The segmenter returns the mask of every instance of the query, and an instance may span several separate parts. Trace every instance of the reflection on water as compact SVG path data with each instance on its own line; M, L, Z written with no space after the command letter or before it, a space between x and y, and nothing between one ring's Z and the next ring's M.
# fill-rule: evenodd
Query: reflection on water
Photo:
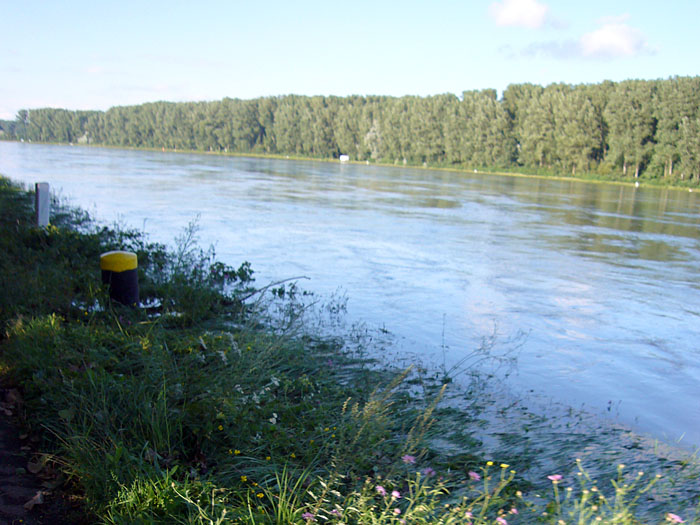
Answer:
M232 264L251 260L259 283L302 274L311 278L303 286L327 295L342 287L349 297L350 317L389 329L397 335L404 352L436 363L457 362L495 331L506 340L519 332L528 334L520 351L518 374L508 380L514 392L533 390L595 411L617 406L621 420L657 435L700 445L700 406L697 383L700 378L700 264L700 200L697 193L589 183L383 167L0 143L0 172L27 183L44 180L105 221L120 220L149 233L153 239L169 242L198 214L203 244L215 243L219 257Z

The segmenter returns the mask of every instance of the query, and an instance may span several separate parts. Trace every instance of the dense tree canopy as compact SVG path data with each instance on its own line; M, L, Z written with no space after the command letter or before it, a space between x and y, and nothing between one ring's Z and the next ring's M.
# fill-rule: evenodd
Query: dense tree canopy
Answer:
M45 108L19 111L15 121L0 121L0 138L39 141L226 152L295 155L316 158L335 158L346 153L352 160L474 168L521 168L577 175L584 172L689 181L696 184L700 182L700 77L676 77L665 80L609 82L591 85L553 84L545 87L529 84L510 85L499 100L495 90L467 91L460 97L448 94L425 97L348 96L336 97L287 95L246 100L226 98L220 101L179 103L157 102L125 107L114 107L105 112Z

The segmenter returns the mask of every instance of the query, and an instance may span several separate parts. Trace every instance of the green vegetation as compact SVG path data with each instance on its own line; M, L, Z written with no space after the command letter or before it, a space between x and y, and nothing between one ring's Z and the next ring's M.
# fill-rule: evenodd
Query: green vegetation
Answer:
M105 112L50 109L21 110L14 122L1 121L2 138L47 142L96 144L112 146L290 156L330 159L346 153L354 161L420 165L466 169L507 170L576 176L586 175L617 180L642 178L666 184L698 186L700 178L700 77L676 77L664 80L609 82L593 85L553 84L545 87L529 84L510 84L499 101L495 90L467 91L460 98L449 94L426 97L407 96L399 98L382 96L310 97L292 95L249 100L229 99L214 102L182 103L157 102L128 107L114 107Z
M146 241L140 234L97 227L81 212L65 211L54 215L52 225L43 229L32 226L32 195L0 178L0 285L4 291L0 300L0 367L4 379L21 391L20 422L38 445L30 469L80 495L92 520L99 523L384 524L630 523L700 522L693 509L700 501L700 469L693 458L658 455L651 464L641 455L639 441L604 428L578 435L571 417L560 419L565 430L557 434L547 418L516 412L525 423L519 428L488 397L487 388L445 391L443 376L416 367L401 371L366 357L361 333L333 339L314 332L307 317L313 309L293 284L254 288L249 264L228 268L197 247L194 227L184 233L173 252ZM138 253L141 294L148 306L134 310L110 302L99 281L99 254L110 249L127 249ZM473 415L497 409L498 437L506 449L484 452L477 429L488 423ZM555 461L536 437L538 426L551 435L560 458ZM598 483L575 460L574 450L595 470ZM604 454L590 455L602 442Z

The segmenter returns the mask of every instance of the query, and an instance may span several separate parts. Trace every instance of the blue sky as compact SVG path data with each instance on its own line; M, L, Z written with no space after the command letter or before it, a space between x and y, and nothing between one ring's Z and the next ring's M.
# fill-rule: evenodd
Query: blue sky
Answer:
M248 98L295 93L309 95L426 95L486 88L505 89L508 84L527 82L545 85L555 82L586 83L633 78L649 79L700 75L700 30L700 0L638 1L589 0L581 2L547 0L415 1L354 0L350 2L253 0L143 1L67 1L0 0L0 118L12 119L21 108L60 107L71 109L99 109L159 100L179 101Z

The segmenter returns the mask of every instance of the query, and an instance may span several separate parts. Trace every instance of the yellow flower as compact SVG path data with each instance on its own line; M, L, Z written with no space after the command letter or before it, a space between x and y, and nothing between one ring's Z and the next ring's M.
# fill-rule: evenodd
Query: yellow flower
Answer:
M310 444L314 444L315 441L312 439L310 440Z
M255 482L254 482L251 484L255 487L259 485Z
M509 467L509 465L504 463L501 463L500 466L501 468L505 469Z
M237 449L233 451L234 455L240 455L241 453L241 451Z
M324 431L328 432L330 429L329 427L325 427L324 430Z
M228 451L229 456L230 455L234 453L233 452L230 448Z
M265 460L268 461L272 460L271 459L271 458L270 456L266 456Z
M331 434L331 437L334 438L337 436L335 434Z
M263 498L264 496L264 494L262 493L257 493L256 496L258 498Z
M223 426L221 425L220 425L217 427L219 431L222 431L223 430Z
M296 458L296 456L294 452L292 453L291 453L290 457L292 458Z
M247 476L243 475L240 478L242 482L246 482L247 480Z
M485 464L488 466L492 466L494 465L493 461L489 461Z

